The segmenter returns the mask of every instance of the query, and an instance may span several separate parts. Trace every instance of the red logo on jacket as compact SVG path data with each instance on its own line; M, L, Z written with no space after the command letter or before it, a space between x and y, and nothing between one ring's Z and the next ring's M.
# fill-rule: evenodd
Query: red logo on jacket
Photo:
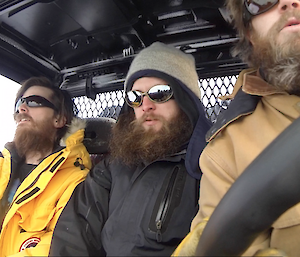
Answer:
M41 241L40 239L36 237L31 237L33 238L30 238L23 242L20 248L19 252L20 252L26 249L26 248L30 248L34 247Z

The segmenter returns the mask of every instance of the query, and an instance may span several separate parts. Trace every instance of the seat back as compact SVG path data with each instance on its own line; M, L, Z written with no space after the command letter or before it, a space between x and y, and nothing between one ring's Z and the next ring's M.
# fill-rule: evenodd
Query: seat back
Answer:
M102 117L97 118L87 118L85 119L87 123L85 131L85 136L83 142L87 149L91 157L92 162L93 166L97 164L100 161L108 154L109 150L109 142L112 128L116 122L116 120L112 118Z

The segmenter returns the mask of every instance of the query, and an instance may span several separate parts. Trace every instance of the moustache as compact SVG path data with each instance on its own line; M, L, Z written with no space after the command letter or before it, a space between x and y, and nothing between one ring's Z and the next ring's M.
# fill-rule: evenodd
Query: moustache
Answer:
M161 116L160 115L148 114L143 114L143 116L139 118L139 121L142 123L148 120L161 120L159 121L163 120Z
M165 119L159 115L149 114L143 114L140 118L132 120L131 124L135 126L136 127L142 127L143 123L148 120L158 120L164 123L165 123Z
M23 119L27 119L33 121L32 117L30 115L23 113L15 113L14 116L15 121L18 122L22 120Z
M285 27L288 22L288 21L290 18L294 18L299 21L300 21L300 11L296 9L294 10L293 10L285 12L273 26L270 31L279 32Z

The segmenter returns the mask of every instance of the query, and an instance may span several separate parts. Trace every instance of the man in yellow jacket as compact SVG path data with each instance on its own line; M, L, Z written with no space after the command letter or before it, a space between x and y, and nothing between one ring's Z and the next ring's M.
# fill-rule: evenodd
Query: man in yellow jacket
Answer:
M223 197L248 166L283 131L300 116L300 2L293 0L227 0L227 5L240 36L239 42L234 50L252 69L244 71L240 74L233 93L229 98L233 99L228 109L218 119L207 135L208 144L200 158L200 166L203 174L200 186L200 210L193 221L190 235L183 241L174 254L176 256L191 255L202 256L201 249L196 250L199 240L203 239L206 231L201 234L207 220L211 216L207 224L212 224L215 210ZM300 232L300 204L297 204L284 213L266 230L253 239L252 244L246 247L243 256L262 255L262 251L266 251L271 248L283 250L289 257L300 256L299 236ZM251 210L252 217L258 216L263 207L259 210ZM240 194L248 200L246 192L241 190ZM263 170L261 170L261 177L257 177L257 183L263 178ZM223 217L225 222L229 219L229 215ZM253 184L252 191L256 190L257 185ZM232 202L232 208L240 208ZM222 256L229 256L228 252L223 252ZM227 238L231 236L231 231L227 232ZM274 165L273 172L278 168ZM279 196L285 192L278 192ZM219 248L218 244L212 247ZM265 187L265 192L270 191ZM274 210L278 210L273 206Z
M73 192L77 184L84 180L91 166L90 157L83 143L85 122L75 117L72 99L67 93L53 86L48 79L41 77L33 77L24 82L17 95L15 105L15 112L14 116L17 126L13 142L7 143L4 150L0 154L0 222L1 226L0 243L0 257L47 256L49 251L53 230L60 214Z

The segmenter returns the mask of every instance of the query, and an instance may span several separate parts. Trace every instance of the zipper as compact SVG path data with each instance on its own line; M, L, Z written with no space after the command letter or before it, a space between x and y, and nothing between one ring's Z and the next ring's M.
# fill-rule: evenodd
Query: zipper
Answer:
M162 233L161 231L163 227L163 224L165 220L171 201L170 202L171 198L173 189L177 175L179 170L178 166L176 166L172 173L171 177L169 181L167 189L162 200L158 209L158 213L157 213L155 221L156 225L157 232L156 233L156 238L157 242L162 242Z
M7 212L11 209L12 205L16 202L18 204L19 204L25 200L29 198L27 197L25 198L23 197L18 200L17 199L20 195L35 185L42 173L44 173L54 162L59 156L63 154L63 152L59 152L61 153L55 157L47 167L43 170L38 175L31 184L16 196L14 201L12 201ZM36 188L32 190L32 191L25 195L26 196L32 193L33 191L33 194L29 196L31 196L39 191L40 189L36 187ZM62 158L63 160L64 158L63 156L58 162L60 163Z
M37 187L35 188L31 191L16 201L16 204L19 204L32 196L40 190L40 189L41 188Z
M50 170L51 173L53 173L57 168L65 159L65 157L61 157L63 158L60 158L58 162L54 165L52 167Z

